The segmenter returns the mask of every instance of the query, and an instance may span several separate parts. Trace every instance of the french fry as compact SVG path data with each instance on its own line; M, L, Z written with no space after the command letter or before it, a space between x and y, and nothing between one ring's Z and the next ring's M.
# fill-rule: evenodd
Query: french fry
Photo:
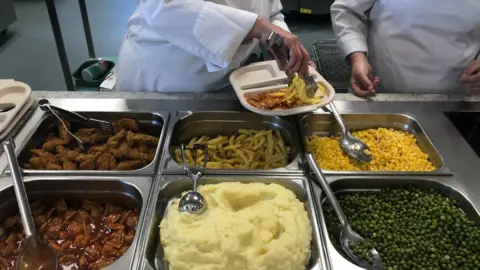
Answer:
M195 144L201 144L209 139L208 137L204 135L205 136L203 136L196 141Z
M226 158L227 157L223 146L222 146L220 143L217 147L219 151L222 158Z
M193 148L193 146L195 143L197 139L197 137L193 137L195 138L192 138L189 142L187 146L187 148Z
M214 169L266 169L282 167L287 165L290 149L285 143L285 141L278 130L252 130L242 129L236 134L228 136L218 136L213 138L206 136L196 137L189 140L189 145L191 148L195 144L205 144L209 147L208 156L207 168ZM191 151L187 150L185 153L186 160L188 164L193 164L194 160ZM174 150L174 157L177 162L181 164L181 152L178 148ZM204 159L203 152L199 151L197 155L197 163L203 163Z
M232 135L229 140L229 145L231 146L235 145L235 135Z

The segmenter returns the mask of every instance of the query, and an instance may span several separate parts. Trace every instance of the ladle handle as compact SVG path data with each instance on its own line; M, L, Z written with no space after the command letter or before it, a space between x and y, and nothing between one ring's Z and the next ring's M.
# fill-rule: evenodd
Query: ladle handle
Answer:
M331 204L339 219L342 225L343 226L348 223L348 221L335 195L331 189L327 181L320 168L317 166L316 161L314 157L310 152L306 156L307 161L310 168L314 173L318 184L318 181L322 188Z
M10 169L13 179L14 189L24 229L27 237L35 235L35 227L30 208L25 187L23 182L23 178L16 157L14 149L14 143L11 138L3 142L3 147L8 159L10 165Z
M348 131L345 125L342 117L338 111L333 101L329 104L328 103L328 108L333 115L339 125L341 129L342 134L347 134Z

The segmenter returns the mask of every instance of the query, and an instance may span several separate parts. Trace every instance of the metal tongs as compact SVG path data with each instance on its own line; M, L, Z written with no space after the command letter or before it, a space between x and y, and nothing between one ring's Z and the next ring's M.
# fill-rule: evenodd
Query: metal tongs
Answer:
M113 133L114 129L112 123L108 121L100 120L86 117L74 112L70 111L51 105L47 99L41 99L38 103L41 109L48 112L56 111L56 112L61 114L74 121L79 121L85 124L86 126L99 129L106 132Z
M199 179L203 176L205 168L207 163L208 157L208 146L203 144L194 144L192 148L185 148L185 144L181 144L181 149L182 161L184 169L187 175L193 182L193 190L182 196L179 203L179 212L188 212L194 214L202 214L207 208L206 202L201 194L197 192L198 184ZM185 157L185 153L186 150L190 150L195 164L189 165L188 164ZM203 165L198 165L197 157L199 151L203 151L204 157L203 161Z
M109 133L113 133L114 129L111 122L90 118L85 117L77 113L73 112L51 105L48 100L44 99L40 99L38 103L40 109L46 112L49 112L56 117L63 127L67 132L76 142L79 147L82 151L85 151L85 146L83 142L76 136L71 132L61 117L58 115L59 113L74 121L79 121L83 123L87 126L94 128L97 128L101 130Z
M288 62L289 56L289 50L286 46L282 37L278 34L272 31L267 39L267 45L271 53L273 54L277 61L279 61L284 68ZM311 75L298 75L305 81L306 87L306 93L309 98L313 98L318 89L318 86L314 79ZM294 74L287 74L290 82L292 79Z

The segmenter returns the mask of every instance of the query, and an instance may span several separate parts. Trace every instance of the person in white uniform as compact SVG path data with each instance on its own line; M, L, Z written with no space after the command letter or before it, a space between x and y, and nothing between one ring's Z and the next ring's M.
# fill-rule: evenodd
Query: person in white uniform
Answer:
M290 56L287 66L283 68L289 72L308 73L308 66L313 64L307 51L296 36L290 33L283 16L280 0L216 0L212 1L192 0L137 0L137 7L128 24L128 30L120 51L119 61L117 67L117 89L121 91L196 92L219 90L229 85L228 76L231 71L241 66L251 54L259 42L265 43L272 30L282 36L289 50Z
M336 0L331 7L331 16L337 44L352 65L350 85L354 93L360 96L367 96L379 92L404 93L459 93L463 91L480 92L480 61L475 60L480 50L480 0L463 0L459 1L443 0Z

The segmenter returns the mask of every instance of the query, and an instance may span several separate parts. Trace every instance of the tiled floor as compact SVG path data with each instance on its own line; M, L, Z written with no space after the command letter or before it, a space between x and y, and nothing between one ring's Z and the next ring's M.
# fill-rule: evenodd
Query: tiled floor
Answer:
M14 0L18 20L9 29L7 36L0 38L0 78L13 78L27 83L37 90L62 90L66 88L44 0ZM127 20L134 10L136 1L130 0L87 0L87 5L96 54L101 57L117 55L125 32ZM56 5L71 69L78 67L88 56L81 20L78 1L74 0L56 0ZM287 19L292 31L298 35L309 49L315 40L333 38L329 16L316 17L290 16Z

